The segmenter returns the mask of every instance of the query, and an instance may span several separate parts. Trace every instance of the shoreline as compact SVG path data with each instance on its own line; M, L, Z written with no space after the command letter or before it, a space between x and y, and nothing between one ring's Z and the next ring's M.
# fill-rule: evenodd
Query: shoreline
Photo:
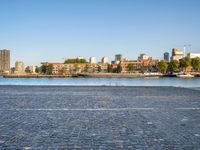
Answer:
M135 88L147 88L145 89L154 88L169 88L188 89L198 91L200 91L200 85L199 87L195 87L191 86L192 87L179 86L163 85L164 86L160 85L154 85L156 86L148 85L147 86L141 85L136 86L138 85L129 86L131 85L126 86L125 84L125 86L121 85L116 86L114 85L13 85L9 84L7 85L0 85L0 88L15 88L13 89L18 88L59 88L57 89L62 88L60 89L65 88L71 88L75 89L80 88L82 89L87 88L96 88L113 89L118 89Z
M1 77L6 78L80 78L78 77L87 78L154 78L171 77L178 77L175 75L165 75L157 74L159 75L151 74L146 74L148 75L143 74L139 74L123 73L78 73L80 74L63 75L14 75L16 74L4 75ZM200 74L194 74L194 77L200 77Z

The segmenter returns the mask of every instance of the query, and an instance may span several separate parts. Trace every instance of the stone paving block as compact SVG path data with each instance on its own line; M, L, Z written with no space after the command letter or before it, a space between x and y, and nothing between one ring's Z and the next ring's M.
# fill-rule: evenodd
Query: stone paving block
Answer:
M171 87L81 87L55 86L51 87L45 86L0 86L0 149L91 149L150 149L200 149L200 98L200 92L196 90L183 88Z

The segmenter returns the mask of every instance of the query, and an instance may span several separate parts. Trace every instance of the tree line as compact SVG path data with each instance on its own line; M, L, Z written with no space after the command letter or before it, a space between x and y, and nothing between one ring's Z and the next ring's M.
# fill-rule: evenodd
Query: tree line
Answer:
M78 58L74 59L69 59L65 60L64 64L65 62L65 64L74 63L88 63L86 59L81 59Z
M166 62L165 60L161 60L158 64L158 68L155 69L155 71L158 71L164 74L168 73L171 74L175 72L179 72L180 70L185 71L186 71L188 67L192 67L192 70L195 71L200 71L200 59L199 57L191 59L187 57L184 58L179 60L180 61L174 60L169 61L171 62ZM75 64L73 70L70 70L70 72L76 72L79 70L78 65L78 63L86 63L85 67L83 71L86 72L88 72L90 67L86 60L76 59L69 59L64 62L66 63L70 63L75 62ZM36 67L36 73L41 73L50 75L53 73L53 69L54 69L52 64L43 64L42 66L38 67ZM113 67L111 64L107 64L107 68L106 72L111 73L118 73L122 72L122 67L119 63L116 67ZM132 72L136 70L142 72L144 72L144 67L140 65L140 69L136 69L136 67L132 64L128 64L127 68L127 71ZM99 66L95 69L94 67L92 71L95 72L101 72L102 70L100 66ZM67 72L66 68L62 68L59 72L61 74L66 74ZM31 73L31 72L28 66L25 70L26 72L27 73Z
M188 67L192 67L192 70L195 71L200 71L200 58L198 57L192 59L187 57L180 59L179 61L175 60L171 60L168 64L166 61L162 60L159 63L159 71L164 74L168 73L172 73L180 71L180 70L185 71L186 71Z

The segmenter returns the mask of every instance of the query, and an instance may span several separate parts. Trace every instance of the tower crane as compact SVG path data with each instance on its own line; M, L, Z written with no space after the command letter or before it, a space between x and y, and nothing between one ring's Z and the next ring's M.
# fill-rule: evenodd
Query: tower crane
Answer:
M191 46L193 45L189 44L185 44L183 48L184 52L184 58L186 55L186 49L188 46L188 50L191 50Z

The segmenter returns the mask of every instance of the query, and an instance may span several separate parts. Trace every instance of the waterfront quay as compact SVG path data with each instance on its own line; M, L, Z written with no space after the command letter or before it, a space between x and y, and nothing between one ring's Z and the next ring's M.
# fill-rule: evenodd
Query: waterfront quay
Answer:
M131 149L195 149L200 149L200 92L198 88L194 89L174 87L111 87L104 86L100 87L90 86L6 86L0 86L0 149Z
M11 74L3 75L4 78L72 78L76 77L93 78L137 78L154 77L177 77L177 75L173 74L169 74L151 73L144 73L146 74L140 73L76 73L76 74L58 75L46 75L32 74L19 75ZM200 73L190 73L195 77L200 77Z

